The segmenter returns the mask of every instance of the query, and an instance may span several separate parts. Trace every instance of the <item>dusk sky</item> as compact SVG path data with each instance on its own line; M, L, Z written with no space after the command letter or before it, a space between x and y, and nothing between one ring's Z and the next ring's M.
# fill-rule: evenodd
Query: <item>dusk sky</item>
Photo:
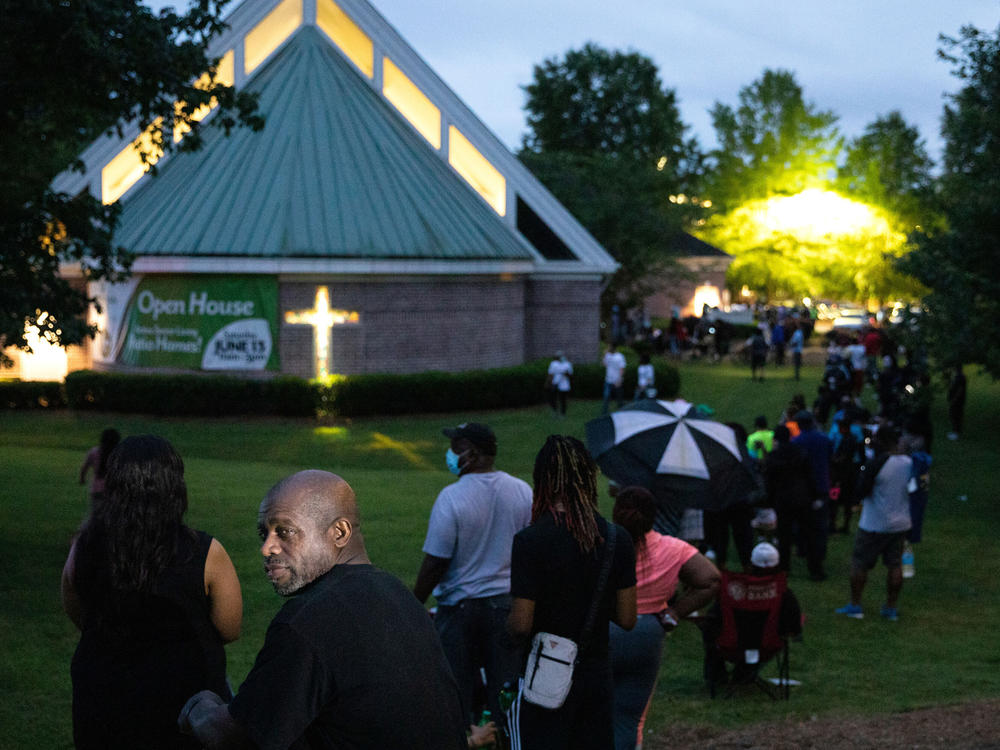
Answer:
M958 87L949 64L937 58L938 34L956 35L965 23L993 33L1000 22L1000 0L702 0L690 4L659 0L470 0L374 0L374 5L441 77L512 150L517 150L525 127L523 86L531 81L533 65L591 41L610 49L635 50L652 58L658 66L664 86L676 90L683 120L706 149L716 142L708 111L716 100L735 106L740 88L753 82L767 68L792 70L803 87L807 100L838 115L841 132L849 138L856 136L877 116L898 108L909 123L917 126L933 158L939 157L941 143L938 131L945 93ZM184 7L184 0L149 0L154 7L170 4Z
M809 101L840 116L840 130L848 137L857 136L877 116L898 108L909 123L917 125L935 159L940 151L939 125L944 93L958 88L949 64L937 58L939 33L955 36L965 23L993 33L1000 21L1000 0L701 0L689 4L660 0L620 0L616 4L594 0L515 0L470 2L466 0L375 0L375 5L438 73L510 148L517 149L525 127L523 86L531 81L533 65L590 41L611 49L632 49L651 57L659 67L663 84L677 93L683 118L705 148L715 145L714 133L708 112L715 101L736 105L740 88L757 79L766 67L793 70Z

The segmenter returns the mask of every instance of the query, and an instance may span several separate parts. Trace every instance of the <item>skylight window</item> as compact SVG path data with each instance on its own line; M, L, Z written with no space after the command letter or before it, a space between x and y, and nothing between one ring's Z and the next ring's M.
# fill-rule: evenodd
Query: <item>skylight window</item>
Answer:
M338 47L368 78L372 78L374 73L374 50L372 40L331 0L319 0L317 7L317 25Z
M456 127L449 126L449 163L486 201L499 215L504 216L506 212L506 179L471 143Z
M234 86L234 55L231 49L221 58L217 68L216 79L219 83L229 86ZM200 106L192 115L192 119L196 122L201 122L217 105L217 101L213 98L211 102ZM181 140L190 128L182 124L177 124L174 128L173 136L175 143ZM195 88L206 88L210 83L208 73L204 73L195 84ZM177 103L175 107L180 108L183 104Z
M389 58L385 57L383 61L383 94L435 149L441 148L441 118L440 111L430 100Z
M151 133L152 129L159 126L158 121L126 147L106 164L101 173L101 197L104 204L112 204L128 191L159 158L163 153L154 148ZM151 152L149 163L143 163L138 149Z
M248 75L254 70L303 23L302 0L283 0L252 30L244 38L244 71Z

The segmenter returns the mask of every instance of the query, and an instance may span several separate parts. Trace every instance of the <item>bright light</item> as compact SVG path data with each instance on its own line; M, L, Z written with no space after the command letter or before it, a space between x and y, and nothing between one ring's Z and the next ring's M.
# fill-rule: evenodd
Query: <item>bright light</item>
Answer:
M793 196L775 197L766 200L753 202L745 207L753 222L775 233L792 235L802 242L820 242L835 236L888 235L893 231L883 214L869 205L848 199L834 192L818 189L810 189Z
M721 303L720 290L715 286L707 283L697 287L692 304L695 316L700 316L706 304L710 307L720 307Z
M68 371L68 363L67 352L63 347L51 343L41 336L34 327L26 326L25 331L25 338L33 353L20 353L20 379L26 381L60 381L64 379ZM44 312L39 320L43 323L46 316Z
M285 313L285 323L311 325L314 329L315 377L324 378L328 376L332 367L330 359L330 334L333 326L349 323L355 324L359 322L359 314L355 312L331 309L329 299L328 287L322 286L317 289L314 309L300 311L289 311Z

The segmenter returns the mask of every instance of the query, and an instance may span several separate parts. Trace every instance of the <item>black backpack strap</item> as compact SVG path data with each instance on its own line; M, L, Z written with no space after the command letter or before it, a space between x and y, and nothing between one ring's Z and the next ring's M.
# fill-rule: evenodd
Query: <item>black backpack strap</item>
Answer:
M599 605L605 589L614 555L616 532L615 523L608 521L607 526L607 536L603 560L590 608L578 641L579 646L578 653L582 650L589 640L595 621Z

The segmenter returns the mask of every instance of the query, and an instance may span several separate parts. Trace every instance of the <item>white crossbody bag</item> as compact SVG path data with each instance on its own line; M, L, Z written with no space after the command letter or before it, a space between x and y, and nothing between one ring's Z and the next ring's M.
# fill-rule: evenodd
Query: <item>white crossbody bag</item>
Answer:
M562 706L571 688L574 669L579 651L577 643L571 639L545 632L538 632L534 636L526 665L522 693L524 699L533 704L550 709L557 709ZM602 566L589 611L580 638L580 643L586 643L589 639L598 607L605 588L613 556L615 537L615 527L613 523L608 523L607 541Z

